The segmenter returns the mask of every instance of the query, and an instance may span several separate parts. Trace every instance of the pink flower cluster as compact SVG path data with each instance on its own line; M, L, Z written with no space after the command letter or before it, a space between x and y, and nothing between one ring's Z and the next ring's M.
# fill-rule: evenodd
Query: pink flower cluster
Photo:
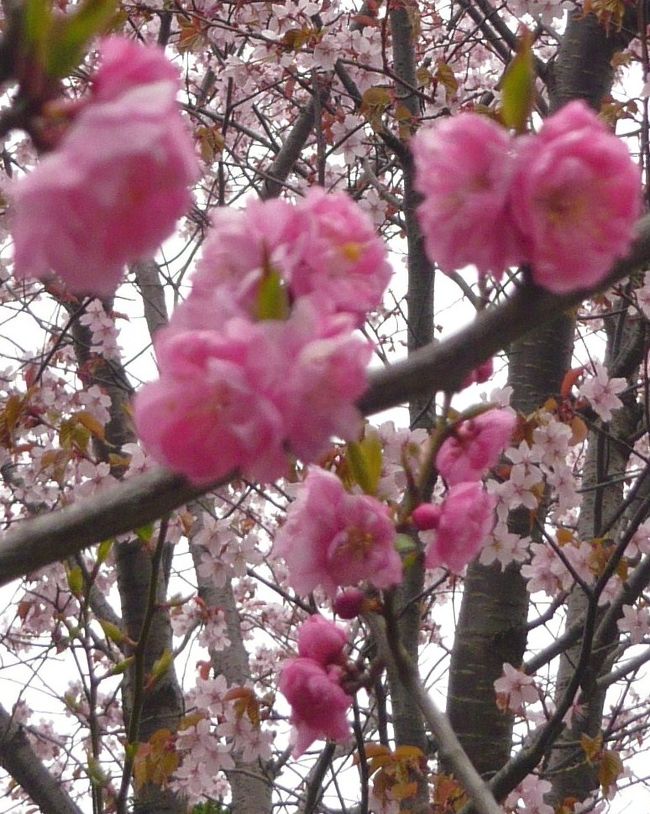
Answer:
M179 86L177 72L159 49L147 48L113 36L101 45L101 64L94 78L92 96L80 109L56 149L12 189L11 231L13 236L15 273L18 279L47 277L55 273L72 292L105 296L113 293L120 280L124 264L152 254L172 231L177 220L191 205L189 186L197 179L199 167L191 139L184 125L175 99Z
M297 758L318 738L327 738L341 742L348 741L350 734L350 728L347 718L347 712L353 700L340 684L345 676L345 658L343 650L347 641L347 632L342 628L326 620L322 616L314 615L303 624L298 633L298 657L288 660L284 665L280 676L279 687L292 708L291 722L296 734L293 756Z
M282 201L250 202L245 210L218 210L187 300L175 311L170 324L155 340L161 378L142 389L135 402L135 418L140 436L154 458L200 484L216 480L235 470L258 481L270 481L286 473L288 452L309 462L325 452L332 435L351 440L358 433L360 417L354 404L366 387L365 369L371 353L371 345L354 332L369 309L377 306L390 276L385 249L364 213L347 196L314 189L296 207Z
M402 581L402 566L401 559L395 548L395 530L386 506L371 496L348 493L335 475L320 468L312 468L302 485L296 499L289 508L285 524L278 530L273 551L285 559L289 568L291 585L300 594L306 594L320 586L333 597L338 587L356 584L368 579L376 588L387 588Z
M436 458L436 468L450 486L461 482L480 480L497 462L499 456L508 444L516 423L516 415L509 410L489 410L472 419L464 421L458 426L454 433L442 443Z
M613 262L629 249L641 204L639 171L625 147L583 102L575 100L545 121L538 135L514 138L488 118L467 112L418 132L412 142L416 171L416 188L425 197L418 210L428 255L447 272L473 263L482 275L490 273L498 280L507 266L529 263L534 283L559 294L596 285L606 276Z
M436 457L436 467L450 488L442 505L422 504L413 511L413 521L419 530L434 532L425 554L425 565L430 568L445 566L455 572L460 572L482 549L495 524L496 498L485 491L480 481L490 468L496 464L499 456L508 445L516 423L516 415L508 410L489 410L472 419L462 422L451 436L443 442Z

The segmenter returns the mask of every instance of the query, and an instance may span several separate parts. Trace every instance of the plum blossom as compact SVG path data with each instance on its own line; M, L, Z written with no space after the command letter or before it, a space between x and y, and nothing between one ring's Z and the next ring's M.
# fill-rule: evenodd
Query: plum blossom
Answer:
M310 658L298 657L286 661L280 676L279 689L287 699L292 708L291 723L294 727L295 737L293 756L298 757L309 747L314 740L325 737L332 740L346 742L350 736L350 726L347 720L347 712L353 700L343 689L339 682L341 676L340 669L330 667L329 669Z
M572 101L545 122L537 136L524 137L517 140L517 166L511 189L512 212L524 240L525 255L532 268L532 278L536 284L556 293L562 293L596 285L604 278L614 261L628 251L641 204L639 171L624 145L583 101Z
M442 505L433 507L437 512L431 512L430 525L418 527L433 529L432 538L427 547L425 554L425 563L427 568L446 567L458 574L480 552L495 523L494 509L496 500L485 491L478 481L455 484L450 488ZM417 516L414 512L414 521L418 524ZM423 504L419 510L431 504Z
M453 434L442 443L436 458L436 468L449 485L481 479L498 461L498 457L509 441L516 423L516 416L510 410L491 410L481 414L475 418L463 422L455 429Z
M502 706L520 714L525 703L535 703L539 697L532 676L527 675L506 662L503 666L503 676L494 682L495 691L503 700Z
M580 394L586 398L600 418L604 421L611 421L613 411L623 406L623 402L618 398L618 394L627 389L627 382L625 378L610 378L606 366L597 362L594 365L594 377L587 377L579 389Z
M367 579L378 588L387 588L400 582L402 578L402 562L394 546L395 530L386 506L371 496L348 494L336 475L319 468L312 468L302 486L296 499L289 508L286 521L276 535L274 552L286 560L290 575L289 582L299 594L306 594L320 585L332 598L339 586L353 585Z
M425 198L417 209L428 256L446 273L470 264L476 265L481 274L492 273L498 280L506 266L518 263L522 258L520 239L513 223L509 205L510 185L514 167L511 159L512 141L506 130L485 117L466 113L439 121L434 127L420 129L411 141L416 171L415 187Z
M191 203L189 187L198 177L198 161L175 100L179 80L161 50L150 49L111 37L102 44L102 64L94 77L95 93L81 109L55 149L9 191L12 199L11 228L14 244L14 269L17 279L58 275L72 292L105 296L114 292L126 263L151 255L171 232Z

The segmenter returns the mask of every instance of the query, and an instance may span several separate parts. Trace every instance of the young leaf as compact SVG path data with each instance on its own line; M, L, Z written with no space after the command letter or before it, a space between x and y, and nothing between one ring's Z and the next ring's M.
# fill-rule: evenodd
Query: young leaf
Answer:
M526 129L526 123L533 107L534 97L535 74L532 50L533 34L526 30L520 40L517 53L507 69L502 82L502 114L503 120L507 127L515 129L519 133L524 133Z

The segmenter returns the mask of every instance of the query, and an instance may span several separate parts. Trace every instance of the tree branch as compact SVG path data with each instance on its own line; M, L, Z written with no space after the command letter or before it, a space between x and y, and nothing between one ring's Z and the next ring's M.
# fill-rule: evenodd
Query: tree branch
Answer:
M25 791L39 808L42 814L82 814L81 810L73 801L63 787L59 779L54 777L46 768L33 749L23 729L4 708L0 705L0 764Z

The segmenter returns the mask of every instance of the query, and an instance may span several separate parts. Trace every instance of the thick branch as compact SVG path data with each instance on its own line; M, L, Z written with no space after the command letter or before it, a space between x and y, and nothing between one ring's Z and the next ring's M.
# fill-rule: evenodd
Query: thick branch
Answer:
M81 810L72 800L63 787L59 778L55 778L45 767L34 751L23 729L4 708L0 705L0 764L25 791L44 814L82 814Z

